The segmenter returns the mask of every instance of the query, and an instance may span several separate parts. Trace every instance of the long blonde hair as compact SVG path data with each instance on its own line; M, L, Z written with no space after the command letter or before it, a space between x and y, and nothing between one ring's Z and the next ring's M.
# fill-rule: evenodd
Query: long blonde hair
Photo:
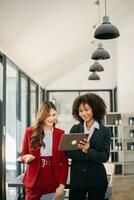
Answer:
M51 108L52 109L56 110L56 109L55 105L51 102L43 102L40 106L37 112L35 121L32 126L33 132L32 136L31 137L31 143L33 148L36 149L36 148L41 146L45 147L45 145L43 141L44 134L43 130L44 124L45 119L49 116Z

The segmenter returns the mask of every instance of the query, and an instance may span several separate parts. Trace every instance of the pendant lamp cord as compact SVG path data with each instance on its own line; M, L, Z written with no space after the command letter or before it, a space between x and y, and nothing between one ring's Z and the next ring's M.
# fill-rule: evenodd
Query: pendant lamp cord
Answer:
M106 0L105 1L105 16L107 16L106 9Z
M100 15L100 0L99 1L99 26L101 24Z
M101 25L101 14L100 13L101 13L100 0L99 1L99 5L98 3L99 7L99 26ZM99 43L101 43L101 40L99 38Z

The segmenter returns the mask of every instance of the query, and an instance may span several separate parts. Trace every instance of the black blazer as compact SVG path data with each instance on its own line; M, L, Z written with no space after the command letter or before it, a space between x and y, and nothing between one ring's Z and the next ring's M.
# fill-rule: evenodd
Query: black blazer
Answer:
M107 182L107 177L105 169L102 163L107 161L109 157L110 149L110 132L109 128L106 127L101 124L99 126L99 130L95 128L93 135L91 136L90 143L90 147L87 154L84 153L80 150L67 151L67 154L68 158L72 159L70 175L70 186L76 187L79 188L88 188L103 187L107 187L108 181ZM70 133L82 133L84 132L84 128L83 123L78 123L80 124L74 125L71 129Z

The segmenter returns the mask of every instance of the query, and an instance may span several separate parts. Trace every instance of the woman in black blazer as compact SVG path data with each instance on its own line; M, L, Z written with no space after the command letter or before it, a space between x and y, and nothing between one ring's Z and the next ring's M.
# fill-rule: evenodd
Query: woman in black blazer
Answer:
M103 163L107 161L109 157L110 149L110 132L108 128L102 125L102 121L106 113L106 106L102 98L95 94L91 93L77 97L74 101L72 112L74 118L81 123L74 125L71 129L70 133L89 133L88 138L82 141L78 145L79 150L67 151L68 158L72 159L71 165L70 180L70 185L69 200L85 200L88 192L88 200L104 200L104 196L108 185L107 177L105 169Z

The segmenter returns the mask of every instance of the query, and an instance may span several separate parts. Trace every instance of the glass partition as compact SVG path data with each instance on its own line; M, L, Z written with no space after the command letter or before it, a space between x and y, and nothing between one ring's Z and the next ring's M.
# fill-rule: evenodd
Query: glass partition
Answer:
M0 102L4 101L3 100L3 67L1 63L0 64Z
M24 171L26 165L20 164L17 160L18 154L20 154L23 139L25 130L28 125L34 121L38 106L38 97L40 96L39 103L44 99L44 90L40 87L39 96L38 92L39 85L32 81L31 78L26 75L11 61L5 56L5 60L3 60L4 64L3 65L0 59L0 149L1 147L0 155L0 164L1 168L0 173L0 182L1 186L0 191L0 199L7 200L17 200L21 199L22 187L20 190L19 185L21 183L15 182L19 180L18 175ZM7 192L5 192L5 184L7 187ZM4 73L4 78L2 77ZM2 116L4 112L4 117Z
M56 106L58 113L58 120L57 127L61 128L67 133L69 133L71 127L75 122L75 121L72 116L72 103L75 98L76 97L77 97L79 93L77 92L50 92L49 95L49 100L53 102Z
M38 102L38 98L37 85L33 82L31 80L30 87L30 124L32 124L34 122L36 113L37 111Z
M28 78L22 74L21 73L20 82L20 86L21 84L20 90L21 88L20 95L20 106L21 110L20 115L20 127L19 142L19 148L21 152L22 139L23 140L25 130L28 125Z
M111 100L111 96L109 95L111 95L110 91L84 91L80 92L80 95L87 93L94 93L98 95L104 100L107 107L107 112L110 112L112 108L111 109L112 105Z
M5 74L5 70L3 69L5 69L3 65L3 60L4 58L1 54L0 56L0 199L5 200L6 198L6 185L7 187L6 177L5 160L5 89L4 85L5 81L4 78Z
M17 129L17 109L16 111L17 105L17 77L18 73L11 62L7 60L6 82L6 172L7 182L8 182L13 179L16 178L17 171L16 164L16 151L17 145L16 141ZM10 196L10 199L14 199L16 194L15 195L16 189L11 189L11 187L8 195Z
M44 91L41 87L39 90L39 104L41 104L44 99Z
M111 94L110 90L108 91L90 91L87 90L83 91L47 91L47 95L48 99L49 100L54 102L57 108L58 114L58 121L57 126L60 128L64 129L67 134L70 130L70 129L74 123L79 123L75 121L72 116L72 105L75 98L79 95L81 95L87 93L92 92L97 94L103 98L107 106L107 110L108 112L111 111L112 102L111 98Z

